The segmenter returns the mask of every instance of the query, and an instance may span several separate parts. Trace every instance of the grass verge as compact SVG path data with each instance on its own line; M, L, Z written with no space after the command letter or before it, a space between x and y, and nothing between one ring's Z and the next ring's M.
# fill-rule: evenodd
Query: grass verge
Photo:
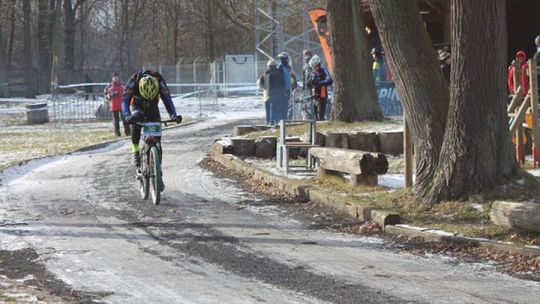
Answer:
M39 125L6 125L2 125L0 129L0 137L2 140L2 145L0 145L0 170L1 170L27 160L52 155L59 155L71 152L92 145L108 142L117 139L127 137L118 137L114 136L112 122L105 122L72 123L68 124L56 124L52 123ZM186 119L183 123L189 123L197 120ZM177 125L169 125L166 129L173 127Z
M333 132L342 132L365 131L372 131L393 130L401 128L403 123L401 120L386 119L379 122L370 121L350 123L323 121L317 122L317 131L322 132L332 131ZM309 131L309 124L299 124L291 126L287 126L287 136L301 136ZM275 128L262 131L257 131L244 135L249 138L256 138L260 136L280 136L279 126Z
M3 126L0 130L0 136L3 140L0 146L0 170L26 160L51 155L57 155L67 153L91 145L110 141L116 138L113 133L112 128L112 124L108 122L96 122L94 123L66 124L21 125L17 125Z
M503 241L509 241L523 245L540 245L540 233L528 232L522 232L491 224L489 214L492 202L496 200L512 200L519 201L533 199L540 196L540 192L537 186L538 182L535 177L521 170L516 179L507 182L502 186L492 189L481 195L471 196L468 201L448 201L433 205L428 205L418 202L410 189L404 189L397 191L389 191L386 187L352 186L345 180L338 177L329 176L304 180L305 183L318 188L348 197L352 202L362 206L367 206L374 209L383 210L400 214L403 223L411 225L442 230L471 237L478 237Z

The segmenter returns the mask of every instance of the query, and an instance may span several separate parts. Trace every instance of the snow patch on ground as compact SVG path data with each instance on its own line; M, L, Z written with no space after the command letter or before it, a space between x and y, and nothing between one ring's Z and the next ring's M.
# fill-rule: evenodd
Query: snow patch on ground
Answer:
M224 97L215 99L201 98L174 98L173 101L177 110L177 112L184 116L192 117L206 116L234 120L233 119L253 117L265 117L265 109L263 99L259 96L242 96L240 97Z
M393 189L400 189L405 187L405 178L404 174L386 174L384 175L379 175L378 178L379 184L380 186L384 186Z
M278 223L287 227L298 227L302 225L301 222L293 218L286 216L282 216L289 211L279 208L279 206L272 205L268 206L253 206L251 205L246 207L250 212L273 218L277 224Z

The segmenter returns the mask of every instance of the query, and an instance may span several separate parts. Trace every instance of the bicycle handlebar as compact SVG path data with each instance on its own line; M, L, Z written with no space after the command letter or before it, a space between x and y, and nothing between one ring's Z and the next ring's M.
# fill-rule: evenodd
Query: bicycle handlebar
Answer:
M166 123L171 123L176 122L176 120L170 119L169 120L159 121L159 123L166 125L168 124ZM135 122L136 125L142 126L147 123L157 123L158 121L154 122Z

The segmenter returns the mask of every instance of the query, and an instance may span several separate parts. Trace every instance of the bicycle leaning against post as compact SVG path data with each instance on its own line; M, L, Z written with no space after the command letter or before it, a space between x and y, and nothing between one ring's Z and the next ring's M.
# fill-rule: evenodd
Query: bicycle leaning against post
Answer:
M168 121L152 122L137 122L136 124L142 126L143 140L143 145L139 151L141 160L139 168L136 171L136 177L139 182L139 188L142 199L147 200L150 194L153 204L159 205L160 201L160 195L164 185L162 179L161 157L162 153L161 144L159 140L162 133L162 124L174 122L174 120L166 120Z

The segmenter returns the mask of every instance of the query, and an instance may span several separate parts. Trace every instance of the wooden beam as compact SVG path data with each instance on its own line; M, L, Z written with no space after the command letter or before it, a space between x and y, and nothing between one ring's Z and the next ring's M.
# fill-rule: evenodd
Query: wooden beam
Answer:
M518 126L519 126L523 123L525 115L526 112L529 107L530 97L530 95L527 95L524 101L519 108L516 116L510 125L510 131L513 135L517 130Z
M325 169L358 175L362 174L366 175L379 174L385 174L388 169L388 162L386 158L383 154L360 151L354 150L322 147L310 148L310 155L319 159L319 166Z
M512 113L518 106L519 105L523 102L524 96L522 93L521 85L520 87L519 85L514 96L512 99L511 103L509 104L507 109L508 113Z

